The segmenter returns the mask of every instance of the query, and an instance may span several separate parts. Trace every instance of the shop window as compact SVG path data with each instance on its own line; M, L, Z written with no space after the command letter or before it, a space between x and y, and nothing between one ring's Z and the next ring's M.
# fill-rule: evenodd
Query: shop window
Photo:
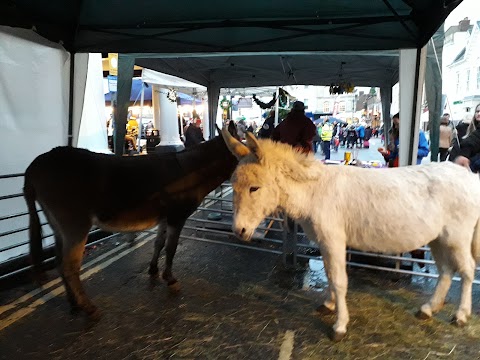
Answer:
M480 67L478 67L477 70L477 84L476 86L478 91L480 88Z
M470 70L468 69L466 73L466 91L469 91L470 89Z
M323 112L327 113L330 112L330 103L327 101L325 101L323 105Z

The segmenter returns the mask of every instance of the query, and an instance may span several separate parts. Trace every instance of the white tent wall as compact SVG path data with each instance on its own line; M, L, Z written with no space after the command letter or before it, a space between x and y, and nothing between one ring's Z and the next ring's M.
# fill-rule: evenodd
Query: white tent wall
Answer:
M67 145L70 54L58 45L49 42L36 35L33 31L4 27L0 27L0 109L2 109L2 119L0 123L0 132L2 140L0 144L0 164L1 174L6 174L23 172L30 162L39 154L49 150L56 145Z
M75 97L74 108L74 127L73 146L87 149L97 152L110 153L108 146L107 132L105 114L105 104L103 79L102 58L101 53L91 53L89 54L75 54L75 61L74 94L79 95ZM77 131L77 136L74 135Z
M59 45L50 42L37 35L34 31L0 26L0 108L2 112L0 123L0 175L23 173L31 161L38 155L49 150L54 146L67 145L70 65L70 54ZM26 207L22 196L0 201L0 217L25 211ZM23 176L5 179L0 179L0 196L22 193ZM0 233L28 226L28 218L23 216L0 222ZM0 249L28 241L27 232L23 231L2 237ZM28 251L28 246L24 246L0 252L0 262Z

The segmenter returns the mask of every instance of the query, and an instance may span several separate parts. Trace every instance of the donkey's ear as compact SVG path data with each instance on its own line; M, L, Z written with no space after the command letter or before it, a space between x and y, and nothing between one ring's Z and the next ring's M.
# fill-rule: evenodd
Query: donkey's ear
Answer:
M247 131L245 134L247 145L252 154L253 153L259 160L262 156L262 152L258 142L256 138L251 131Z
M250 154L250 151L248 147L247 147L242 143L236 139L229 133L228 129L224 126L221 131L221 133L227 147L234 156L239 160L240 160L244 157Z

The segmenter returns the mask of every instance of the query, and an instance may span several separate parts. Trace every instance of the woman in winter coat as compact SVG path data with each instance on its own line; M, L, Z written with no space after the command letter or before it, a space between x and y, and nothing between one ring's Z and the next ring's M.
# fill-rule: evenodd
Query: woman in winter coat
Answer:
M439 146L440 161L446 161L448 154L448 150L450 146L451 142L453 138L453 132L452 128L448 125L448 119L445 115L441 119L440 127Z

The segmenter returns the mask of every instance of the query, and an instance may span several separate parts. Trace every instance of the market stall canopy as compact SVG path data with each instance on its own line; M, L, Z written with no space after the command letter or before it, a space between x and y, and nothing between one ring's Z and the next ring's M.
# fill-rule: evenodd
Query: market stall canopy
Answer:
M243 55L218 56L188 56L180 59L161 54L150 56L146 54L136 54L136 64L164 73L184 78L206 86L213 84L219 87L239 88L253 86L279 86L300 84L305 85L328 85L332 83L336 83L340 80L351 82L356 86L393 86L398 80L399 62L398 51L394 50L387 51L339 52L304 52L272 54L267 55L263 53Z
M136 105L140 105L142 87L144 87L144 101L150 105L152 101L152 87L147 84L145 85L141 78L133 78L132 81L132 87L130 97L130 106ZM178 105L189 105L193 104L194 96L181 92L177 92L177 101ZM109 104L111 101L111 94L108 90L108 85L105 85L108 80L104 78L104 92L105 101ZM202 104L202 98L197 96L195 99L195 103L198 105Z
M219 2L215 0L171 2L152 0L78 0L74 1L56 0L9 0L2 8L0 15L0 25L4 25L32 29L42 36L55 42L61 42L66 49L73 52L109 52L128 53L135 52L188 54L195 53L315 51L370 50L383 50L405 48L418 48L424 46L450 13L462 0L324 0L320 1L302 0L279 0L274 2L251 0L232 2Z

